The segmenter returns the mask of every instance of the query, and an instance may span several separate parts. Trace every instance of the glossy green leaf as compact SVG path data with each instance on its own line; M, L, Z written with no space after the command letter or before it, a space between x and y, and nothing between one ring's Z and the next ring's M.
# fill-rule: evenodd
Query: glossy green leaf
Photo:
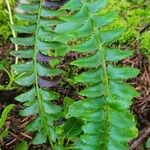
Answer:
M26 128L28 132L38 131L38 130L42 129L43 125L42 119L39 117L37 118L29 124L28 124Z
M139 73L139 70L132 67L115 67L111 65L109 65L108 68L108 75L110 79L118 80L123 79L128 79L136 77Z
M87 87L79 93L83 96L91 97L89 98L97 97L101 96L103 93L103 85L102 84L98 84L96 85L92 85L94 86Z
M11 41L15 44L25 46L33 46L34 44L34 37L27 37L23 38L24 37L20 38L11 38Z
M83 135L81 136L83 143L85 143L87 145L97 146L97 147L102 144L102 140L99 135L93 135L95 136L91 135L89 136L87 135Z
M68 112L69 107L72 103L73 105L74 100L68 97L65 97L63 102L63 106L64 112L66 115Z
M105 53L106 57L105 55L107 61L118 61L126 58L133 55L133 52L131 51L123 51L118 49L114 49L106 48L104 49Z
M36 90L37 89L33 88L32 89L22 94L18 95L15 99L20 102L32 101L35 100L36 96Z
M10 52L11 55L19 58L32 58L34 53L32 49L27 49L29 50L24 50L14 51Z
M95 84L101 82L103 79L103 74L101 68L97 68L99 69L95 70L84 72L79 75L75 77L75 82L81 82L87 84Z
M102 132L99 128L100 126L104 127L102 125L103 125L105 124L101 122L101 125L100 124L100 123L96 123L90 122L84 126L83 127L83 131L88 134L96 134Z
M13 70L14 69L16 72L21 73L26 72L33 73L33 62L31 61L32 62L23 63L15 64L11 66Z
M42 131L38 132L32 142L33 144L37 145L45 143L47 138L46 139L46 134L44 130L40 130Z
M33 25L27 26L22 26L24 25L20 26L19 25L17 26L18 25L11 26L12 29L20 33L34 33L36 29L36 25L34 23Z
M99 33L99 37L102 43L106 43L111 42L117 39L124 31L124 29L122 28L117 28L119 29L115 29L111 31L103 31Z
M103 97L99 97L95 98L89 98L75 102L69 107L69 112L67 113L74 117L80 118L81 117L85 117L86 112L87 113L91 113L91 111L95 109L99 109L102 108L105 102ZM92 102L92 106L91 104ZM95 121L97 121L96 119Z
M37 47L40 52L42 52L50 49L52 45L51 43L42 41L40 40L38 40Z
M43 102L43 107L45 112L49 114L56 114L60 112L61 111L61 107L47 102Z
M94 13L98 11L99 11L106 6L107 2L107 0L103 0L99 1L100 0L96 0L92 2L87 2L87 4L86 4L90 11L90 12Z
M78 28L81 27L82 23L74 24L76 23L63 23L59 25L58 25L55 30L56 33L62 33L69 32L73 31Z
M93 68L101 66L100 65L100 58L99 53L96 53L96 55L87 56L87 57L80 58L72 62L71 61L71 65L75 65L79 67L89 68Z
M38 37L41 41L48 42L49 42L53 41L53 39L57 34L54 33L49 31L50 32L45 31L44 29L40 28L38 33Z
M15 82L19 85L25 86L29 86L33 84L35 82L35 78L34 74L30 74L32 75L22 75L21 77L17 77L15 80Z
M41 16L44 17L56 17L62 14L61 10L60 12L54 10L43 8L42 8L41 12Z
M28 107L20 111L20 115L22 116L26 116L33 115L37 114L37 113L39 110L37 102L35 102L35 103Z
M132 87L127 84L123 83L122 81L122 83L120 82L111 81L110 84L110 91L114 94L118 96L123 100L124 99L129 100L127 99L132 99L133 97L137 97L139 95L137 91Z
M41 19L39 23L41 25L39 26L46 27L53 26L54 25L58 25L64 22L62 20L54 19Z
M81 7L81 9L78 9L80 10L76 12L76 10L74 14L66 16L65 17L61 16L61 20L62 19L68 22L68 21L71 22L76 22L77 24L77 22L81 24L83 21L84 20L85 22L88 18L88 15L87 8L88 7L85 6Z
M50 132L49 130L51 137L52 141L55 142L56 142L57 137L58 138L55 131L54 126L50 127Z
M74 34L74 36L76 36L78 38L82 38L86 36L88 36L92 34L92 23L91 19L87 19L89 20L86 20L85 24L84 24L80 27L76 29L74 29L74 30L70 32L70 34Z
M91 39L88 40L88 41L78 44L77 44L74 46L70 47L70 49L74 51L78 52L82 53L81 52L85 53L83 52L87 53L85 52L91 52L97 50L97 46L95 37L93 36L92 35Z
M29 4L21 4L17 7L20 9L26 11L30 13L34 13L38 12L39 4L31 4L33 5Z
M18 144L15 148L15 150L28 150L28 145L26 141L22 141L22 142Z
M41 89L40 88L40 92L42 96L43 100L48 101L54 100L58 98L59 98L59 94L53 91L47 90L49 91Z
M110 12L109 12L103 15L94 15L92 19L93 19L97 27L99 27L99 28L107 25L114 21L115 18L117 17L118 13L114 11Z
M78 10L82 5L81 0L70 0L69 2L64 5L61 9L65 9Z
M16 16L17 19L22 21L26 21L34 23L36 23L37 17L37 15L29 14L21 14L17 13Z
M45 76L46 77L50 76L54 76L58 75L62 73L61 70L57 69L51 69L53 68L50 69L45 67L40 64L38 64L38 74L41 76Z
M72 117L73 118L69 118L65 123L63 127L63 131L64 129L63 133L64 137L74 137L78 135L82 132L82 129L83 121L79 119Z

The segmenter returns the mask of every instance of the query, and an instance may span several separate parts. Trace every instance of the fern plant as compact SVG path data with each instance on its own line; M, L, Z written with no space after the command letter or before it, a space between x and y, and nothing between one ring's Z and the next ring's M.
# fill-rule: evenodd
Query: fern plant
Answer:
M12 65L12 69L17 73L17 77L15 79L16 83L21 86L28 87L28 91L16 97L17 101L24 103L25 109L20 112L20 115L23 116L35 115L36 117L32 123L27 126L27 131L36 133L35 137L32 143L35 144L43 144L48 140L50 145L53 150L54 148L53 142L56 142L57 136L55 130L55 122L61 115L61 106L58 106L54 101L59 98L59 94L52 89L59 85L59 80L55 79L57 77L61 77L62 71L57 66L61 59L61 57L58 58L58 53L61 49L61 55L63 54L63 50L58 41L52 43L54 37L56 36L53 30L55 26L62 21L58 18L58 14L56 10L61 3L55 2L46 2L42 0L29 0L28 2L20 4L18 7L18 11L16 14L17 19L23 21L28 22L29 25L15 25L11 27L21 35L25 35L26 37L11 38L12 42L23 47L19 51L15 51L11 52L12 55L20 59L19 63Z
M105 14L101 15L98 12L103 9L106 5L106 0L71 0L61 8L61 10L69 10L70 15L60 17L66 22L57 26L55 30L56 33L63 34L57 39L63 39L60 37L65 37L62 41L63 43L68 44L69 49L78 53L80 53L84 56L70 63L79 68L85 68L86 71L79 74L74 78L75 83L81 83L85 85L85 89L81 90L79 94L82 98L82 99L72 104L69 108L69 116L79 118L83 120L84 124L82 128L83 134L81 134L79 139L76 140L72 149L93 150L128 150L128 142L133 138L137 136L137 131L135 121L133 116L129 110L131 104L134 97L138 96L138 92L136 92L134 88L123 82L128 79L134 78L140 71L131 67L125 67L115 66L114 63L132 55L132 52L128 51L124 51L117 49L111 48L107 48L109 44L117 38L125 29L119 28L109 31L104 31L100 30L105 26L109 24L116 18L117 14L116 12L109 12ZM70 41L75 41L69 46Z
M130 67L119 67L114 65L114 63L132 55L132 52L115 49L107 48L109 43L116 39L123 31L125 29L119 28L109 31L102 31L100 29L109 24L115 19L118 13L113 11L100 15L98 12L106 6L106 0L71 0L57 11L55 9L59 8L61 2L55 1L29 0L28 2L19 6L20 11L16 14L17 19L29 22L29 26L12 26L13 30L26 35L26 37L11 38L12 42L23 47L23 50L15 51L10 54L21 59L19 64L12 65L12 68L18 73L15 82L19 85L27 87L30 90L16 97L19 102L23 102L25 107L26 108L19 113L23 116L35 115L36 117L34 121L28 125L27 130L37 133L32 143L35 144L44 144L48 138L52 150L57 149L75 149L92 150L107 149L114 150L112 149L124 150L128 149L127 142L137 135L137 131L133 115L130 113L129 108L132 103L131 99L139 94L133 88L122 81L135 77L139 72L138 70ZM64 101L67 110L62 111L61 105L59 106L53 101L58 99L60 95L55 91L55 87L61 86L60 81L56 79L61 77L64 73L58 66L58 65L67 53L71 50L82 54L82 57L70 63L78 68L84 68L85 72L79 74L74 78L74 82L82 84L86 87L79 93L82 99L74 103L71 99ZM62 133L59 138L55 130L56 128L57 120L66 114L68 111L69 118L63 126ZM66 137L68 137L67 142L64 144ZM61 142L58 140L63 136ZM58 126L58 130L62 128ZM80 129L82 125L82 132Z

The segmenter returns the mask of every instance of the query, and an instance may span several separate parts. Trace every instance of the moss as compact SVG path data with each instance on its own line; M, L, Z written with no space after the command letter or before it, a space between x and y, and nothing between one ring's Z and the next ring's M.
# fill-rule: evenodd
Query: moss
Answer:
M123 26L125 29L126 27L126 32L121 36L117 42L117 44L122 45L132 45L132 44L137 38L138 36L141 40L141 50L149 59L150 57L150 30L148 33L147 30L140 34L139 31L145 24L150 23L150 9L149 0L109 0L110 5L105 9L105 11L109 11L113 9L114 11L114 9L120 12L119 17L115 21L115 22L108 26L104 28L104 30L113 29L114 27Z
M146 55L145 56L149 57L150 60L150 31L147 32L145 32L141 37L141 48L142 52Z

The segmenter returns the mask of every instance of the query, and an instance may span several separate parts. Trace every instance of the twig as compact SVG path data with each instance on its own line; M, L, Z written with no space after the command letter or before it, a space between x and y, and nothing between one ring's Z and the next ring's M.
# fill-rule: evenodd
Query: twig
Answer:
M25 133L21 132L20 134L25 137L31 140L32 140L32 137L29 135Z
M17 139L16 137L15 139L14 139L10 142L6 144L6 147L9 146L14 143Z
M145 32L146 29L150 27L150 24L146 24L141 28L140 27L139 32L141 35L144 31Z
M134 149L139 145L140 145L145 138L150 134L150 127L146 128L148 129L143 129L141 132L140 136L130 145L129 150L133 150Z

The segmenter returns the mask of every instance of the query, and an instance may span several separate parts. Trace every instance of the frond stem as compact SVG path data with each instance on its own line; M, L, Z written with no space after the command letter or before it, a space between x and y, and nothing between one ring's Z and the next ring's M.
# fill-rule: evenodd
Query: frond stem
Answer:
M101 44L100 43L99 39L96 37L99 48L100 52L101 50L100 56L101 54L101 62L103 74L104 79L103 80L104 89L105 105L104 107L105 111L105 120L106 118L105 123L105 131L104 142L104 146L103 150L107 150L108 141L109 135L109 107L107 103L107 99L109 95L109 84L107 72L107 70L104 54L104 50Z
M109 107L107 103L107 99L109 95L109 82L108 78L107 69L104 52L103 45L99 38L98 39L97 34L99 31L98 29L94 27L94 24L92 20L91 19L92 28L94 37L95 37L98 47L98 50L96 51L100 51L101 62L100 62L102 66L103 78L104 76L103 81L104 89L105 105L104 107L105 111L105 120L106 118L105 123L106 126L105 131L104 142L104 146L103 150L107 150L108 141L109 135ZM87 8L89 13L89 16L93 16L92 15L89 9L88 10L88 6ZM82 1L82 4L86 6L86 3Z
M35 39L34 54L34 67L35 79L35 83L37 95L38 103L40 111L40 115L44 124L45 131L47 136L52 150L54 150L53 142L52 142L49 128L48 127L44 113L42 102L42 98L40 94L39 86L38 81L38 76L37 63L38 47L37 48L38 40L38 34L40 26L40 19L42 6L43 0L40 0L40 4L38 12L37 24L36 30L35 33Z

